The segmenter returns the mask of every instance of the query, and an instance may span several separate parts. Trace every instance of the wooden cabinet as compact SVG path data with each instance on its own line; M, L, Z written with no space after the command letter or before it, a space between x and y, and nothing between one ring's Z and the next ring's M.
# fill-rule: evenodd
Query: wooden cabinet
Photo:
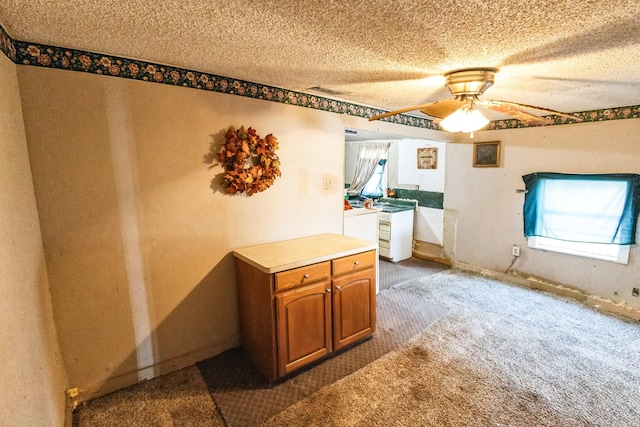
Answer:
M322 282L316 285L309 285L276 294L276 324L278 362L280 375L289 373L309 363L328 355L332 350L331 328L332 322L332 313L331 286L330 282Z
M375 275L370 269L333 280L333 349L337 350L372 334L375 329Z
M371 335L375 330L376 251L371 249L369 242L356 249L362 251L343 256L344 251L303 259L295 263L295 269L263 268L239 252L235 252L240 326L243 346L255 366L269 379L279 378L348 345ZM320 258L326 260L315 262Z

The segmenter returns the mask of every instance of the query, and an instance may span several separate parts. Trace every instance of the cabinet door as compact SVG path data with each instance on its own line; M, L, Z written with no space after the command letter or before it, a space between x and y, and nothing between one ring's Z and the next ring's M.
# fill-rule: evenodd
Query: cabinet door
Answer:
M375 331L375 313L376 309L375 294L376 285L375 280L375 269L368 269L333 280L333 323L334 349L339 349L371 334Z
M331 328L331 291L330 282L327 281L283 292L276 294L278 355L279 363L279 375L282 376L326 355L332 351Z

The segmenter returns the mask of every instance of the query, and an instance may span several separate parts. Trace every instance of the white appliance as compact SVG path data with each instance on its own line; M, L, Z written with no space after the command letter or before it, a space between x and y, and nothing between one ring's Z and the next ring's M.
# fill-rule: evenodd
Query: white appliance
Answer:
M361 239L373 242L378 242L378 225L379 223L378 218L379 210L360 208L349 209L344 211L344 235Z
M379 211L374 209L356 208L344 211L344 222L343 235L353 237L373 242L378 242L379 236L379 221L378 219ZM376 257L376 295L379 291L379 267L378 254Z
M395 212L380 212L378 216L379 220L379 255L384 258L394 262L409 259L412 255L414 212L413 208Z

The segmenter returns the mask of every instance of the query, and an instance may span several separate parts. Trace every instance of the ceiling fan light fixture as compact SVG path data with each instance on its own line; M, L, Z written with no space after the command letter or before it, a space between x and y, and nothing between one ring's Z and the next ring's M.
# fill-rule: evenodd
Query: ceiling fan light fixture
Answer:
M504 114L518 120L526 125L544 125L552 123L553 119L530 113L526 110L533 110L540 114L554 115L568 119L574 122L580 122L584 120L580 117L575 115L540 107L512 102L493 100L481 100L477 98L493 85L498 68L477 67L454 70L444 74L445 84L455 99L446 99L383 113L370 117L370 121L417 110L437 120L442 119L438 124L445 130L451 132L467 132L471 133L484 127L489 123L488 119L474 107L476 103L487 109Z
M468 133L476 131L486 126L490 121L478 110L474 108L472 104L470 105L465 105L454 112L444 119L439 123L442 128L449 132L463 132Z

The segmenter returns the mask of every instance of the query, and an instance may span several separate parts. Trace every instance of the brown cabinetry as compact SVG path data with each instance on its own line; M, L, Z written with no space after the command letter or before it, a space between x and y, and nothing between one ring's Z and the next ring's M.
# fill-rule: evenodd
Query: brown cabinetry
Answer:
M348 345L371 335L375 330L376 250L366 250L347 256L339 256L320 262L313 259L300 261L295 264L309 264L270 273L236 254L236 265L240 326L243 346L256 367L269 379L279 378Z
M283 375L329 354L332 350L331 327L332 323L331 296L330 282L322 282L318 284L305 286L276 294L277 350L278 356L279 374Z
M372 334L375 329L375 275L370 269L357 273L349 274L344 277L333 279L333 349L337 350Z

